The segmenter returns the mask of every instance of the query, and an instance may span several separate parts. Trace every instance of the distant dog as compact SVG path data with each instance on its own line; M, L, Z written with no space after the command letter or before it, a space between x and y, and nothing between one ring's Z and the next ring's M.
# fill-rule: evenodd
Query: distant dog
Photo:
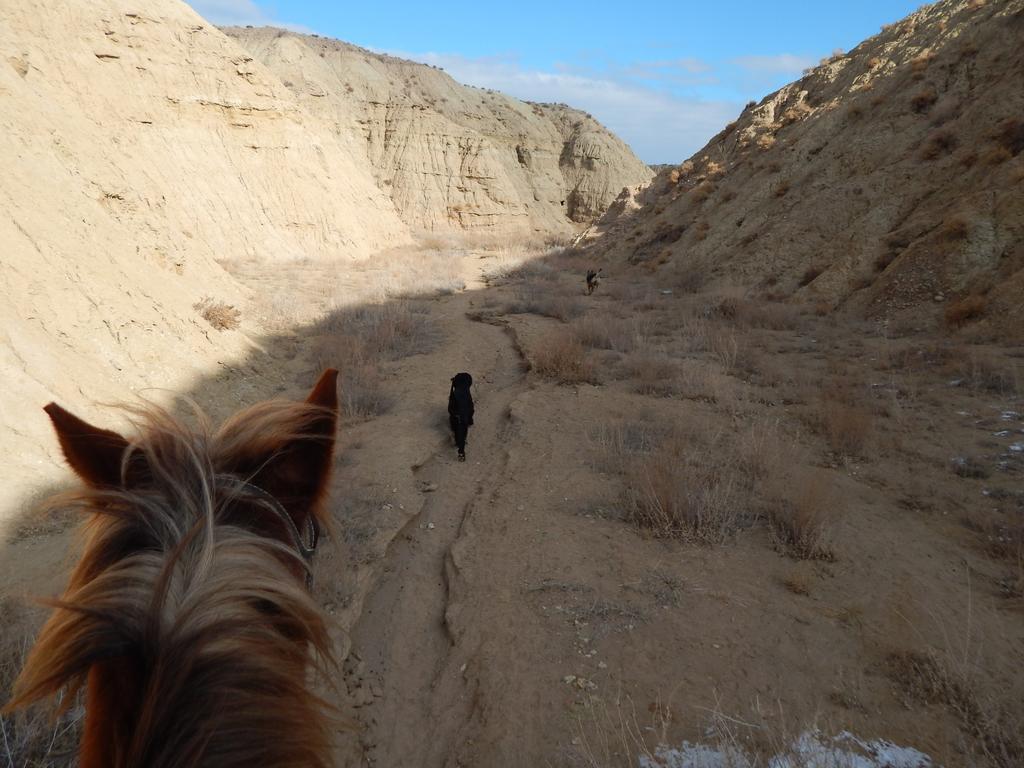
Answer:
M448 405L449 420L458 452L458 461L465 461L465 447L469 427L473 425L474 406L470 389L472 385L472 378L469 373L461 372L452 377Z
M589 270L586 275L586 294L591 295L598 286L602 269L598 269L597 271Z

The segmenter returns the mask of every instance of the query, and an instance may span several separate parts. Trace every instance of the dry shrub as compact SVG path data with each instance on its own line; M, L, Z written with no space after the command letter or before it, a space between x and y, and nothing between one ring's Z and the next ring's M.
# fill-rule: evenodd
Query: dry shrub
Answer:
M810 587L804 574L797 572L792 572L783 579L783 585L791 592L796 595L807 596L810 594Z
M929 52L924 52L910 60L910 68L914 79L922 79L934 56Z
M954 716L969 741L964 747L971 757L965 764L978 765L977 757L995 768L1015 768L1024 762L1024 723L1014 704L1006 702L1002 690L987 691L973 664L948 652L944 654L931 650L923 652L905 649L890 652L884 661L884 671L896 686L896 691L908 709L920 706L941 706Z
M873 430L873 419L870 411L858 406L834 401L826 402L822 416L826 437L831 451L842 456L865 456L868 442Z
M84 713L81 704L76 702L56 718L44 707L34 707L0 717L0 761L6 760L5 765L20 768L46 768L50 766L72 764L79 739L78 734ZM4 627L0 641L0 702L6 703L10 698L14 682L23 664L41 617L19 601L3 595L0 599L0 626Z
M939 235L942 240L953 242L965 239L968 235L970 230L970 223L964 214L956 214L945 220L939 231Z
M777 494L770 507L768 516L773 542L778 549L797 559L834 560L834 554L830 541L830 530L834 504L834 496L822 474L803 474L791 479L787 484L793 489L784 495Z
M1016 117L1011 117L1002 121L993 135L993 137L999 145L1013 156L1020 154L1024 149L1024 120Z
M799 325L798 312L794 307L776 302L765 302L744 296L741 292L735 290L725 294L717 303L709 307L707 315L729 321L741 328L757 328L775 330L795 330Z
M941 129L932 133L926 142L922 150L922 158L928 160L934 160L940 156L951 153L959 144L959 140L957 136L948 129Z
M966 527L980 534L985 551L989 556L1019 564L1024 564L1024 517L1011 510L999 511L980 507L967 510L964 523ZM994 495L990 490L990 498Z
M597 466L607 471L618 472L622 470L624 463L642 455L650 454L665 437L665 430L649 422L620 420L603 424L591 433L591 439L598 448L600 459Z
M797 330L800 326L799 313L795 307L777 302L756 302L750 301L743 307L740 316L741 321L748 327L782 331L783 330Z
M759 149L764 151L770 149L774 146L776 139L774 135L769 133L761 134L756 141L756 145Z
M992 166L999 165L1012 159L1013 155L1006 147L1000 146L989 147L982 155L980 159L985 165Z
M874 261L874 268L876 272L884 272L895 259L898 254L892 251L885 251L877 256Z
M435 346L438 339L436 330L429 317L427 308L410 302L397 301L333 313L321 322L313 349L320 367L334 367L340 371L340 391L342 412L350 418L367 418L387 412L392 402L381 388L382 364L427 351Z
M691 194L691 199L696 203L702 203L708 199L714 192L716 188L715 184L710 181L704 181L695 188Z
M855 291L863 290L873 285L875 279L873 275L868 273L859 273L854 278L852 282L852 289Z
M870 69L876 69L881 63L881 59L877 56L872 56L865 62L866 66Z
M985 297L980 295L969 295L948 304L944 312L945 321L949 326L958 328L975 319L979 318L984 314L987 304Z
M396 248L381 252L368 259L353 264L349 269L352 274L364 276L369 286L369 295L374 301L428 294L447 295L464 289L463 264L471 249L471 240L454 234L445 236L435 234L421 238L418 249ZM539 254L516 245L508 245L488 253L500 263L509 258L519 259L520 263Z
M573 331L581 343L586 347L609 350L621 353L627 353L644 344L648 333L644 322L636 318L629 320L606 317L585 316L573 323Z
M671 289L683 293L699 293L705 288L709 280L710 272L708 264L704 261L691 258L679 265L666 281L666 285Z
M592 367L586 356L585 348L574 333L563 330L544 337L536 348L532 349L531 357L534 370L539 374L563 384L572 384L593 381Z
M823 266L813 265L806 269L798 282L799 287L804 287L808 285L823 273L825 268Z
M732 329L722 328L711 333L708 340L709 348L713 358L720 364L724 372L728 374L734 372L741 358L742 344L737 334Z
M679 336L683 351L687 353L705 352L709 350L711 345L712 325L704 317L687 317L682 320Z
M736 435L704 427L689 435L677 427L662 427L656 432L647 427L632 444L643 449L615 455L624 484L623 509L627 520L659 537L672 537L709 544L723 543L739 529L754 523L758 499L764 495L763 486L786 460L787 449L778 441L778 424L765 420L756 422Z
M782 112L780 121L782 126L787 126L792 124L801 120L811 113L811 109L804 100L788 107Z
M918 92L911 98L910 103L912 109L916 112L921 113L929 109L937 101L938 96L934 88L928 87Z
M776 187L774 191L774 195L779 198L783 197L787 194L791 187L791 182L788 180L782 180Z
M232 305L216 301L210 297L204 297L192 306L214 328L219 331L237 329L240 324L240 311Z
M679 387L679 368L677 363L667 356L647 351L631 354L625 361L624 366L628 376L634 381L634 390L640 394L664 397L670 397L678 393Z
M976 391L1006 396L1018 396L1022 391L1022 377L1018 365L1012 360L1006 360L993 351L985 348L972 347L952 353L946 368L949 374L961 380L962 384Z
M747 516L741 486L741 471L720 456L721 440L712 437L712 446L696 445L677 434L665 440L650 454L629 464L625 470L624 512L627 520L658 537L672 537L710 544L724 543L745 521Z
M534 283L527 283L517 292L513 301L506 305L504 311L509 314L534 314L560 320L566 322L583 314L585 308L580 298L573 296L557 295L552 290Z

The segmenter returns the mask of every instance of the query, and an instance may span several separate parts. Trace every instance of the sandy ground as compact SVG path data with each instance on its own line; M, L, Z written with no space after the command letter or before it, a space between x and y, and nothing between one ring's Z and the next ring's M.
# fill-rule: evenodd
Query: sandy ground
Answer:
M336 623L343 668L335 682L339 705L358 727L338 734L338 766L625 766L685 741L739 746L760 757L788 749L797 735L813 728L913 746L943 765L969 764L971 722L992 732L1018 725L1024 628L1019 595L1007 594L1009 563L987 555L983 540L962 523L995 498L1017 504L1022 463L1008 447L1023 427L1018 400L951 387L944 373L886 368L895 341L810 316L788 331L745 330L742 342L760 356L726 374L710 355L693 353L688 360L716 373L703 384L710 391L654 396L637 393L613 351L589 350L596 372L591 383L559 384L530 369L538 351L564 324L556 319L502 309L524 290L522 279L487 288L480 278L490 259L462 258L466 290L414 301L428 317L436 339L421 352L384 366L383 386L394 404L377 418L343 424L334 487L336 529L318 555L315 589ZM748 520L716 547L650 535L622 518L622 476L597 437L611 425L626 423L655 434L672 427L694 435L693 452L714 452L710 434L738 435L767 419L776 426L781 446L827 484L832 559L797 560L774 544L755 492ZM211 379L189 394L216 413L232 410L244 399L301 392L317 373L302 326L257 340L263 353ZM544 288L567 305L581 302L582 318L649 318L667 352L688 333L667 320L684 314L684 299L644 285L631 294L624 281L585 299L575 265L557 262L543 276ZM877 397L870 451L858 458L837 458L808 427L827 379L861 380ZM71 532L35 527L6 544L2 560L7 594L54 590ZM448 379L461 369L473 373L477 414L464 464L456 462L445 414ZM309 281L298 264L290 274L249 273L249 286L269 296L274 281L286 281L295 306L323 299L326 274ZM932 658L945 684L910 691L893 659ZM950 458L966 456L990 465L982 478L961 477L951 470Z

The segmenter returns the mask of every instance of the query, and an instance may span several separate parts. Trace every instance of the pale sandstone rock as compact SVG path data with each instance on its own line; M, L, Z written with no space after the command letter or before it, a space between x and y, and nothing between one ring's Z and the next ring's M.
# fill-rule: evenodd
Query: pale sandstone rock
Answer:
M99 414L93 403L119 401L144 388L157 401L240 355L249 344L242 332L215 332L192 307L203 296L238 305L246 300L243 291L214 260L221 258L297 259L305 256L352 258L407 241L409 234L390 201L374 184L366 159L301 107L291 92L229 39L177 0L45 0L0 3L0 198L0 426L6 451L1 478L8 506L18 506L42 481L60 476L61 464L42 406L52 398L88 417Z
M524 103L503 94L459 84L440 69L368 51L343 42L270 28L225 28L226 32L281 78L311 112L330 122L339 134L357 137L382 189L389 193L405 221L416 230L513 230L556 233L571 231L571 223L588 222L601 214L624 187L647 181L653 174L624 144L588 115L565 106Z

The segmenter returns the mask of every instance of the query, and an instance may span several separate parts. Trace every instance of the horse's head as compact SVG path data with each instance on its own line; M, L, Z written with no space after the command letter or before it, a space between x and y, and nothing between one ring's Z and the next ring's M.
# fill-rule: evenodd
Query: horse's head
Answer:
M328 729L321 701L307 689L306 673L311 648L322 659L330 659L330 645L323 615L304 584L329 478L337 419L337 371L327 370L304 402L269 401L239 413L215 431L204 421L194 430L156 408L137 412L140 429L131 439L88 423L53 403L46 407L66 459L86 487L58 498L53 504L89 513L88 540L66 591L43 628L15 688L12 708L87 684L86 722L80 757L82 768L190 765L326 765Z

